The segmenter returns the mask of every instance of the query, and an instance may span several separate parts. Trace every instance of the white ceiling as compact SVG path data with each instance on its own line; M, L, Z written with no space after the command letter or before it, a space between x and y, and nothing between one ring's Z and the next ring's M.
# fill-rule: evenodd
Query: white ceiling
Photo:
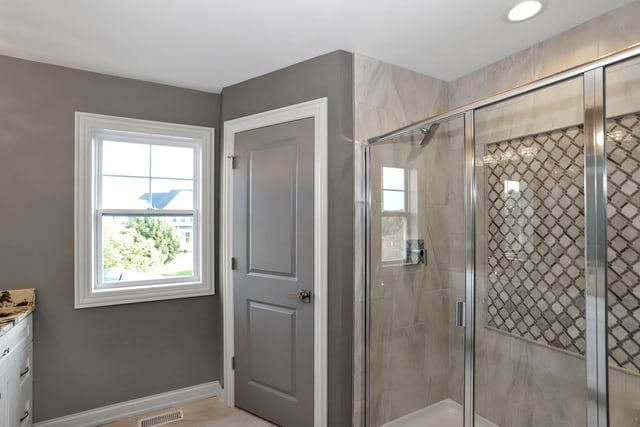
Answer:
M214 92L219 92L223 87L338 49L359 53L449 81L629 2L631 0L547 0L544 12L534 19L517 24L506 24L502 17L512 0L0 0L0 54L104 73Z

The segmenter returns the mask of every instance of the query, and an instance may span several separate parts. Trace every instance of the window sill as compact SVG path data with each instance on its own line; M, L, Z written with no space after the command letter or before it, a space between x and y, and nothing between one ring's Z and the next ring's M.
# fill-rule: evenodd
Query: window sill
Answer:
M212 284L207 284L201 282L197 283L174 285L141 287L129 288L121 288L105 290L98 290L82 292L77 292L75 299L75 309L80 309L105 306L157 301L214 295L215 292Z

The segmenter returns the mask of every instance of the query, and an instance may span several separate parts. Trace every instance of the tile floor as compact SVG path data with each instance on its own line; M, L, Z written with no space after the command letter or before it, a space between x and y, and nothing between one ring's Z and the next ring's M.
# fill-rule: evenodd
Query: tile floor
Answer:
M214 397L171 408L164 409L139 416L126 419L105 425L105 427L138 427L138 422L139 418L160 414L175 409L183 409L185 420L167 424L167 427L269 427L274 425L266 421L251 414L236 408L232 408L221 406L217 398Z

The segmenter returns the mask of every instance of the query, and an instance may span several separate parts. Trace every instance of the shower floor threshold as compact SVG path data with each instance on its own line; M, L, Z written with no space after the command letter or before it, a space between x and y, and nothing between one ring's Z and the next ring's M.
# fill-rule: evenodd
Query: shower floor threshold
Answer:
M418 410L414 412L386 423L382 427L463 427L463 406L459 404L451 399L445 399L427 407ZM499 427L492 423L485 418L475 415L475 427Z

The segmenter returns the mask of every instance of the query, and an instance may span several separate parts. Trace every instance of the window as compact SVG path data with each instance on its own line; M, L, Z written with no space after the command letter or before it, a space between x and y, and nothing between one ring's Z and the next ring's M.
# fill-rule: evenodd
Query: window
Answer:
M404 264L406 261L406 254L405 245L407 233L406 184L406 176L405 169L394 167L382 167L382 215L381 220L382 234L382 249L381 251L383 264L390 265Z
M213 129L129 119L76 112L76 196L75 307L79 308L214 294L212 263L203 261L213 259L211 236L213 215L211 206L213 151Z

